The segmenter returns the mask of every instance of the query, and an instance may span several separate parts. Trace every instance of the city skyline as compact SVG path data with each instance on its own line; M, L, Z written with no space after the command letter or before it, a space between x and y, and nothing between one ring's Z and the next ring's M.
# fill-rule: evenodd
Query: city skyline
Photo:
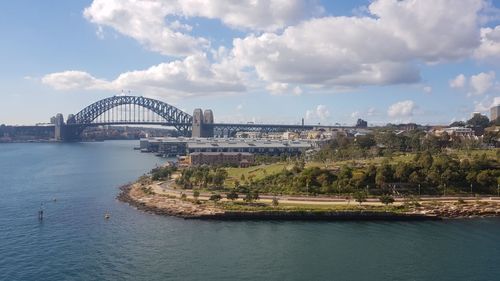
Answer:
M3 3L1 28L5 41L0 47L2 59L0 88L6 97L0 105L0 124L32 124L46 121L57 112L68 114L77 112L94 101L123 92L160 99L190 113L195 108L213 108L216 122L238 122L299 123L302 117L308 124L354 124L357 118L362 118L377 126L386 123L413 122L427 124L445 124L469 118L474 111L489 115L489 107L500 103L500 6L499 1L447 1L426 2L406 1L351 1L347 2L313 1L268 1L255 6L247 2L228 3L193 1L98 1L62 1L50 7L43 3Z

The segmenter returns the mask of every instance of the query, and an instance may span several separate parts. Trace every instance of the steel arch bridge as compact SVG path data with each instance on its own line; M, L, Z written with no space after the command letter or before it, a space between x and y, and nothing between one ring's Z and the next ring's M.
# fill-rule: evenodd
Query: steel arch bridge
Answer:
M192 116L173 106L164 102L153 99L140 96L112 96L98 101L86 107L76 114L68 116L64 134L65 139L74 140L78 139L83 130L90 126L110 125L133 124L170 126L175 128L183 135L189 135L193 120Z

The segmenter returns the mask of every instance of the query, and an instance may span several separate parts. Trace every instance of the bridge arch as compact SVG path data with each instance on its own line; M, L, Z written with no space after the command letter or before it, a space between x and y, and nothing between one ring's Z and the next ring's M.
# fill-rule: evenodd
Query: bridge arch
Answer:
M160 116L162 120L155 122L149 122L149 124L157 124L167 126L171 126L177 129L182 135L188 135L191 129L193 117L179 109L167 103L153 99L140 96L112 96L98 101L86 107L76 114L68 117L66 127L68 127L66 138L73 139L78 137L86 127L98 125L115 124L144 124L144 122L138 122L135 120L123 120L116 122L94 123L94 121L111 109L125 105L133 105L141 107L151 111Z

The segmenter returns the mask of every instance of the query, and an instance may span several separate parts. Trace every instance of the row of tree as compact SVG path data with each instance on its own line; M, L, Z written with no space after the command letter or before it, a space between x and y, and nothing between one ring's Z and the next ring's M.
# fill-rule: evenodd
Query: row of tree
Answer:
M198 166L184 169L181 171L181 175L176 179L176 183L182 187L187 189L198 188L217 190L222 189L225 181L228 177L228 173L226 169L219 167Z
M466 138L455 136L451 136L444 132L441 136L430 135L421 130L415 130L405 133L397 134L393 131L380 129L371 134L354 137L339 136L338 138L331 140L316 154L315 159L319 161L331 161L353 159L363 159L384 156L390 156L396 153L402 152L406 153L411 152L424 152L439 153L448 148L459 149L467 149L465 150L480 148L484 146L498 146L497 140L500 139L500 132L485 132L482 139Z
M373 194L400 193L410 194L431 195L451 193L462 193L469 192L480 193L496 194L498 191L497 186L500 182L500 173L499 164L496 159L489 159L484 155L460 161L457 157L444 154L434 156L429 152L416 154L412 162L391 164L387 160L378 166L372 165L361 167L342 166L338 171L334 171L317 167L305 168L297 166L290 170L285 169L276 174L270 175L258 180L246 181L239 189L250 188L265 193L298 194L343 194L352 193L362 190L366 190Z

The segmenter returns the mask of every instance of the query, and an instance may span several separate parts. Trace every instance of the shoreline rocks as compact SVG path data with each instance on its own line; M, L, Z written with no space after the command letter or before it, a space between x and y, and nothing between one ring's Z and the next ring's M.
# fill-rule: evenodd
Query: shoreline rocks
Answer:
M117 198L118 200L129 204L139 210L160 215L177 216L175 217L187 218L208 215L217 215L224 212L211 206L199 205L189 202L183 201L179 199L153 194L146 194L135 184L130 184L120 187L120 192Z
M362 221L375 220L396 221L439 220L440 217L430 214L419 214L384 212L368 211L364 210L354 211L292 211L281 210L273 211L230 211L203 204L199 205L194 203L155 194L145 194L137 184L129 184L121 187L117 199L130 205L142 211L159 215L173 216L188 219L217 220L285 220L330 221L344 221L349 220Z
M452 219L457 218L489 217L496 217L500 216L500 204L495 202L478 201L480 202L466 202L462 203L454 202L442 202L430 204L431 203L426 203L414 208L411 213L427 215L435 215L444 218Z
M149 192L147 188L138 183L121 186L117 199L145 212L161 215L173 216L188 219L227 220L313 220L317 221L356 220L371 220L402 221L453 219L487 217L500 217L500 202L486 201L462 202L423 202L417 206L412 207L408 212L402 213L360 210L338 211L326 211L288 210L264 211L260 210L250 211L237 211L225 210L217 206L206 204L198 204L172 196Z

